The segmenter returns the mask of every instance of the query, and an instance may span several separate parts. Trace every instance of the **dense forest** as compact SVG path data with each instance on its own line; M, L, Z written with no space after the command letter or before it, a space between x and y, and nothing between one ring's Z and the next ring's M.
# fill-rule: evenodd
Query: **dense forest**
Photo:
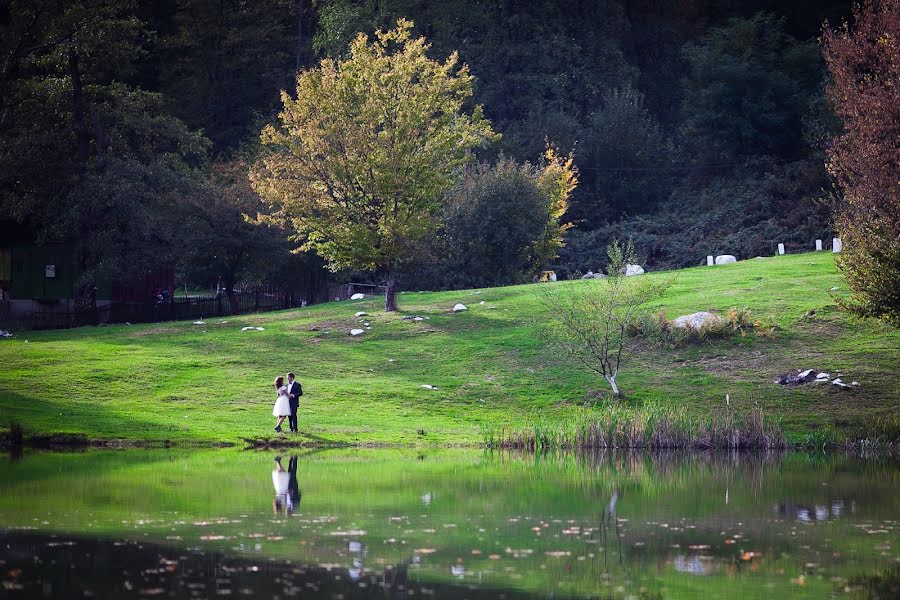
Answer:
M9 0L0 6L0 224L25 225L38 241L73 238L85 288L98 277L153 261L175 261L182 279L198 283L274 278L322 269L318 257L289 253L297 243L275 225L260 226L242 218L266 209L247 182L248 167L260 152L259 131L280 111L280 90L294 91L296 71L315 66L321 58L343 56L355 34L393 26L403 16L431 43L429 54L440 60L456 50L475 78L473 103L481 106L500 140L478 151L478 161L487 164L538 162L548 144L573 157L579 180L564 220L572 223L559 257L545 266L566 277L602 268L609 240L631 238L641 260L651 269L697 265L709 254L770 255L780 241L792 249L811 249L814 238L831 238L831 208L835 195L826 168L826 144L840 129L825 96L826 72L818 40L824 21L836 25L851 15L849 1L791 2L768 0L457 0L439 3L422 0ZM406 288L512 282L533 276L534 265L472 273L466 281L447 276L472 258L458 250L422 262L400 282ZM482 209L509 212L483 218L515 227L516 205L498 201ZM470 226L457 237L479 235Z

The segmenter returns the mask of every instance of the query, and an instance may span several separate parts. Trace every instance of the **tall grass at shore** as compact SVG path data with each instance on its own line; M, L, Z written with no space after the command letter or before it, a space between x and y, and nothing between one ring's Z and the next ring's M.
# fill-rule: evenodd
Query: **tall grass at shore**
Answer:
M571 418L560 421L548 421L539 415L534 418L531 425L524 428L514 429L503 426L499 428L482 427L483 445L488 448L519 449L537 451L565 449L777 449L789 447L780 423L764 414L758 407L741 413L728 404L721 410L705 418L688 415L685 411L655 403L636 409L609 402L597 410L583 412Z
M690 415L685 411L654 403L637 409L610 403L597 410L585 411L569 419L553 421L536 414L530 425L520 428L482 426L482 446L489 449L505 449L538 452L561 450L608 450L625 449L658 450L775 450L789 449L812 451L840 450L867 453L893 452L900 446L900 417L877 420L864 437L848 437L830 428L821 429L793 442L787 440L780 419L774 418L756 406L748 410L737 409L730 404L704 418Z

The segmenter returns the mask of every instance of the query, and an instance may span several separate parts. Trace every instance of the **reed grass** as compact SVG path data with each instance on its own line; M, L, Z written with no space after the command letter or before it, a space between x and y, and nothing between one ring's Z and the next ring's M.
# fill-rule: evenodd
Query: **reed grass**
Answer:
M789 447L779 422L766 416L761 409L755 407L743 413L730 406L706 418L691 417L681 410L655 403L636 409L610 403L601 407L599 411L586 411L574 417L560 421L549 421L539 415L533 418L531 426L515 429L504 426L498 429L482 426L482 443L484 447L494 449L520 449L538 452L559 449L641 449L658 450L681 449L780 449Z

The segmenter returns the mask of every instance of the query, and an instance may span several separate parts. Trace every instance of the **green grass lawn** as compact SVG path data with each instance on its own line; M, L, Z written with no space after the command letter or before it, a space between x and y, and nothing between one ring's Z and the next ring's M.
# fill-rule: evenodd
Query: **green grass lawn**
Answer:
M273 436L273 378L290 370L297 373L306 391L300 406L301 434L290 439L311 443L473 444L482 442L485 429L530 427L533 423L564 423L580 415L603 414L605 382L548 350L538 335L545 311L542 293L546 285L601 285L591 281L434 293L402 293L399 313L383 314L379 298L319 305L304 309L206 320L204 326L183 322L24 333L0 343L0 422L20 421L27 433L81 433L93 438L207 443ZM834 267L832 254L816 253L744 261L734 265L677 271L675 283L653 307L672 318L694 311L749 307L755 317L780 328L773 340L748 336L683 348L641 347L620 377L624 409L638 411L649 405L672 406L700 419L724 407L726 394L739 412L758 407L780 421L791 440L829 430L853 436L896 425L900 398L900 332L879 322L858 320L836 310L832 294L846 295L846 285ZM797 368L823 369L861 383L857 389L841 389L821 383L786 389L773 383L777 375ZM358 323L355 312L366 311L371 328L358 338L347 335ZM470 309L454 315L450 310L459 301ZM406 315L423 315L429 320L403 321ZM264 331L240 332L247 325L263 327Z

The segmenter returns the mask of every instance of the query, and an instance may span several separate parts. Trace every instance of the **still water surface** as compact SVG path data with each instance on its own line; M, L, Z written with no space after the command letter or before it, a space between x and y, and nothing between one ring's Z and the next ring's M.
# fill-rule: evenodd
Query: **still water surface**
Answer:
M861 461L846 457L798 455L722 455L528 456L461 451L362 450L287 453L276 463L274 453L223 451L124 451L31 454L0 462L0 598L473 598L724 598L899 598L900 590L900 465L889 460Z

